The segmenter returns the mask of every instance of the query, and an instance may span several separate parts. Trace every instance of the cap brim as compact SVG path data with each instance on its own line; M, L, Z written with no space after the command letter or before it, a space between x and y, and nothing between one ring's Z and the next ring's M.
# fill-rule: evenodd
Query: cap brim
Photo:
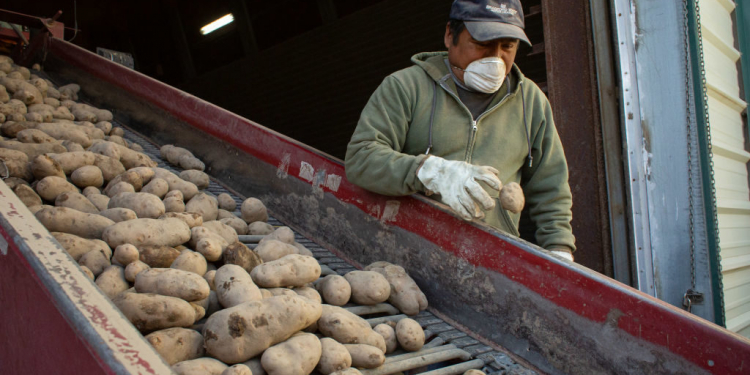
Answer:
M474 39L481 42L502 38L511 38L520 40L531 46L531 45L524 31L520 27L506 23L498 22L472 21L464 21L466 28Z

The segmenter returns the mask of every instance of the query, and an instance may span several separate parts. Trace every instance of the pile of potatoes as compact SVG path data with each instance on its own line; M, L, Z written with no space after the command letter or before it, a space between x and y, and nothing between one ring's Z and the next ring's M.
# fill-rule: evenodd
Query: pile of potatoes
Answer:
M80 86L73 84L57 87L0 55L0 154L9 175L4 181L104 293L113 302L178 374L308 374L314 371L324 374L358 374L357 368L376 368L384 363L386 354L396 350L417 351L424 345L425 333L417 322L410 318L373 327L365 320L342 307L350 303L373 305L387 301L405 314L415 315L427 307L427 299L403 268L386 262L375 262L362 271L353 271L342 276L320 265L307 248L296 242L291 228L269 226L266 206L257 198L247 198L239 208L229 194L213 195L205 191L210 181L203 163L187 150L170 144L161 148L161 157L185 170L178 175L158 166L138 145L123 140L123 129L111 126L112 112L76 102ZM264 235L254 250L238 241L239 235Z

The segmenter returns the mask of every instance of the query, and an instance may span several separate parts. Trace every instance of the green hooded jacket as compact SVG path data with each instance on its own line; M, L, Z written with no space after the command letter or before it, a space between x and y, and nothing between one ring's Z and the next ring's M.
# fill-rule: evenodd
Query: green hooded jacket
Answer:
M412 57L413 66L394 73L386 78L372 96L364 109L347 149L345 163L347 177L351 182L371 191L386 195L399 196L426 191L417 177L417 170L427 157L426 153L432 136L431 154L450 160L461 160L476 165L483 165L495 167L503 184L518 182L523 188L531 220L536 226L536 241L543 248L566 247L575 250L575 240L570 226L572 198L568 182L568 169L562 146L554 124L549 101L536 84L524 77L516 65L512 67L510 84L504 83L485 112L474 121L469 110L460 100L456 92L456 86L444 61L448 52L430 52L418 54ZM487 213L483 221L517 237L520 215L505 211L497 201L496 208ZM430 127L434 99L435 105L431 136Z

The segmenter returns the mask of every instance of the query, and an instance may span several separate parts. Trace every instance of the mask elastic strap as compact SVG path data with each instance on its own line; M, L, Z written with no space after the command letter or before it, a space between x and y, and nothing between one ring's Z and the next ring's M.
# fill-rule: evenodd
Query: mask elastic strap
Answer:
M433 146L433 134L432 136L434 116L436 108L437 94L437 84L433 79L433 98L430 118L429 125L429 140L428 147L425 153L428 156Z

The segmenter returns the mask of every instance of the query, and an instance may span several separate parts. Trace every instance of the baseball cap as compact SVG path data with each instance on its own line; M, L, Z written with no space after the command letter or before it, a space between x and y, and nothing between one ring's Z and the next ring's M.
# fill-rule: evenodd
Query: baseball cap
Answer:
M452 5L449 18L462 21L473 38L478 41L486 41L501 38L512 38L521 40L531 46L527 36L524 31L524 17L520 0L455 0Z

